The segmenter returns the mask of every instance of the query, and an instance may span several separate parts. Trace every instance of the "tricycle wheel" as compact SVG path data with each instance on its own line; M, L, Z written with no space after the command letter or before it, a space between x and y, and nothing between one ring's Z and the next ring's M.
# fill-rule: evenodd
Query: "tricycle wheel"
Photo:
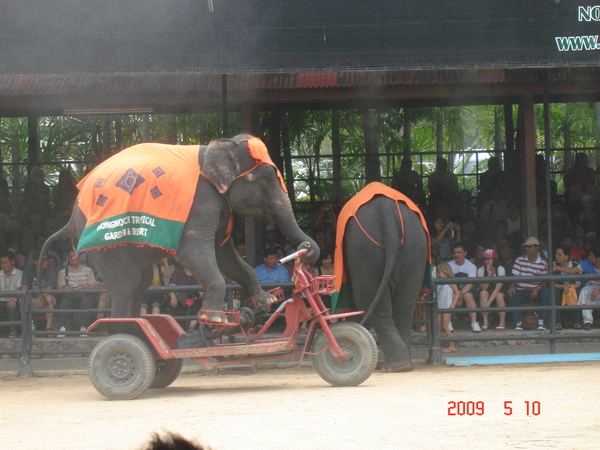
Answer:
M159 359L155 361L156 369L154 379L150 386L150 389L154 389L165 388L173 383L181 373L183 363L183 359L171 359L167 360Z
M375 369L377 362L377 345L371 333L362 326L353 322L340 322L329 326L340 347L347 353L346 361L340 361L328 349L314 356L314 363L317 373L327 382L334 386L356 386L368 379ZM316 340L314 345L315 353L329 347L329 341L325 333L321 333Z
M127 334L116 334L103 339L91 352L89 360L89 374L93 385L97 391L105 397L112 400L128 400L137 398L149 388L154 378L156 370L154 357L147 345L142 340L135 336Z

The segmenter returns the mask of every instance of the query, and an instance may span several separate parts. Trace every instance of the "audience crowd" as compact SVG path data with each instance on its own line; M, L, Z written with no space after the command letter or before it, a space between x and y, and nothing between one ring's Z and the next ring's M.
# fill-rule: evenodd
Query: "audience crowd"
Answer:
M595 187L596 171L589 167L586 154L581 153L564 175L564 195L556 195L556 184L552 185L550 222L546 220L546 200L541 170L534 171L539 194L538 202L539 232L537 236L524 236L521 227L521 208L516 189L510 185L497 157L488 159L488 170L479 175L479 191L460 190L456 175L450 171L445 158L439 158L427 184L429 196L425 194L424 187L409 158L404 158L400 169L392 178L392 186L411 198L424 212L429 226L434 263L433 274L439 277L498 277L498 283L468 283L438 290L438 299L444 308L539 305L548 305L549 287L542 283L500 283L502 276L547 274L549 267L555 273L597 273L600 269L600 191ZM16 205L11 201L6 180L0 179L0 291L32 290L32 307L49 311L35 316L34 327L62 337L66 331L84 332L90 323L103 313L93 314L88 310L104 309L107 304L106 294L78 294L77 290L102 287L96 272L89 264L85 254L74 255L71 242L58 242L43 261L38 260L40 247L49 235L67 222L77 195L77 189L70 170L61 171L58 184L51 189L44 181L44 170L36 166L31 172L20 202ZM316 275L333 273L336 219L348 196L341 195L332 205L320 204L315 210L311 233L321 250L321 256L311 271ZM290 281L291 265L278 266L277 260L293 250L273 225L266 225L264 232L264 263L255 268L260 281L266 283ZM457 308L457 313L440 316L440 329L451 335L454 321L464 319L473 332L505 330L510 319L515 330L524 329L526 314L476 312L461 314ZM167 294L148 294L142 306L142 314L169 313L175 315L194 315L202 306L202 293L178 292ZM189 273L172 259L166 259L153 267L153 286L198 284ZM579 304L600 304L600 283L566 283L555 286L559 305L564 293L574 287ZM591 329L595 311L585 309L583 313L557 314L557 325ZM18 297L1 297L0 302L0 320L19 321L21 305ZM552 244L555 254L548 256L544 239L551 224L555 240ZM546 329L549 316L547 312L539 312L535 318L535 328ZM78 315L59 313L55 324L54 311L80 309L85 311ZM0 337L8 331L9 337L17 337L17 326L0 329ZM245 245L241 240L235 245L241 257L245 259ZM51 295L53 289L74 290L67 295ZM41 280L37 280L37 266L43 267ZM46 291L41 297L36 291L39 285ZM186 326L191 329L197 322L193 321ZM427 331L421 324L419 331Z

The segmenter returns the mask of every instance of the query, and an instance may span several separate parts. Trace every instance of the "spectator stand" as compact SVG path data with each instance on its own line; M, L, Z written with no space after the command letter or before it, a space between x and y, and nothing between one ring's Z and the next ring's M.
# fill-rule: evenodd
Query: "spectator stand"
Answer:
M578 275L551 275L520 277L516 276L505 276L501 278L504 283L511 283L522 282L525 277L527 281L544 282L549 283L550 306L540 306L533 304L517 307L508 306L504 308L493 307L483 308L438 309L436 301L428 302L430 309L430 318L437 317L438 313L475 312L497 312L501 310L508 312L517 311L550 311L549 327L545 330L511 331L507 328L504 332L471 333L467 335L455 335L451 338L440 337L437 320L430 320L431 336L431 343L428 363L433 364L441 364L442 360L441 344L447 342L478 342L501 341L549 341L549 347L548 354L556 355L556 340L600 339L600 331L571 332L563 330L556 330L556 311L578 311L586 309L600 309L600 305L583 305L561 306L561 298L557 298L553 288L556 282L568 281L583 281L600 279L600 274L580 274ZM434 278L433 293L437 284L457 284L467 282L472 279L474 283L490 283L497 282L499 278L491 277L479 277L475 278ZM537 362L533 360L528 362Z

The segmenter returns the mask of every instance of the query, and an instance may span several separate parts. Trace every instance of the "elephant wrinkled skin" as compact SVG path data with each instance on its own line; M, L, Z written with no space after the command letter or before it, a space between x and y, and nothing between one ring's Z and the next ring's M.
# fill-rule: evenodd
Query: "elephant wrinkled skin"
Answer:
M356 309L367 311L372 308L371 314L365 319L375 328L385 359L383 367L384 372L398 372L412 370L411 347L411 329L413 312L424 277L428 255L428 232L418 213L411 209L403 202L381 195L376 195L360 206L347 221L343 235L343 261L350 301ZM378 182L378 189L384 192L391 192L392 197L399 193ZM342 262L336 259L336 266ZM341 232L339 224L337 234Z
M175 257L184 267L188 268L205 290L203 310L221 310L226 291L223 275L237 281L251 297L263 293L253 269L240 258L231 239L220 245L227 238L227 227L230 220L230 210L237 214L274 221L285 237L295 244L310 243L310 251L303 257L308 261L315 261L319 252L318 245L300 229L296 222L289 199L280 182L278 169L268 164L259 164L249 155L247 139L253 136L239 135L231 139L220 139L213 141L207 146L199 146L199 164L204 175L198 178L193 201ZM165 256L165 252L155 248L125 245L98 250L88 250L89 258L105 283L111 303L112 318L139 317L143 295L151 283L152 272L151 264ZM46 253L50 245L58 239L79 239L86 223L86 219L77 203L69 222L46 241L41 254Z

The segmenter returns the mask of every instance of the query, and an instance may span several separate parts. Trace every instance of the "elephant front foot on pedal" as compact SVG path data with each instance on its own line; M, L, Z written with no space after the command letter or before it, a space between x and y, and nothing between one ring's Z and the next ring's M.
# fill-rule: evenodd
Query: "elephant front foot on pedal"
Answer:
M285 300L285 297L282 288L276 288L271 290L254 296L245 301L244 304L248 307L253 309L262 306L270 306L275 303Z
M219 325L236 326L240 324L240 311L206 310L200 310L198 314L198 319L201 324L212 325Z

